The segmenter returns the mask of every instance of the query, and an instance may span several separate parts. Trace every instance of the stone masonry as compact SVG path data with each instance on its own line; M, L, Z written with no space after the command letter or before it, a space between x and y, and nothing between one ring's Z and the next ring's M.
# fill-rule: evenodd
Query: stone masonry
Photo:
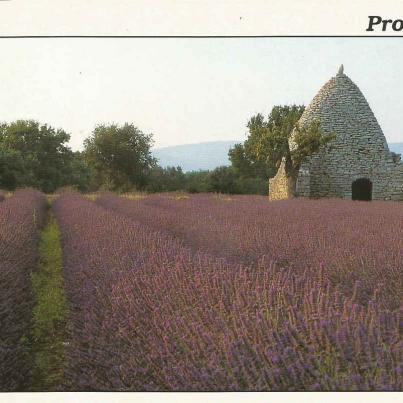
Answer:
M283 159L275 177L269 180L269 196L270 200L279 200L293 198L295 189L295 181L292 180L292 178L288 177L286 172L285 165L285 160Z
M403 165L399 158L394 158L389 150L385 137L369 105L360 90L344 73L342 65L337 75L329 80L321 89L304 112L299 121L300 126L308 125L315 120L319 121L323 133L335 133L337 137L306 160L300 168L295 185L292 179L286 175L284 160L275 177L269 181L269 196L271 200L288 198L293 195L316 198L325 197L337 197L347 199L352 199L352 185L355 180L362 178L369 180L372 185L372 200L403 200ZM290 150L295 146L292 133L290 141Z

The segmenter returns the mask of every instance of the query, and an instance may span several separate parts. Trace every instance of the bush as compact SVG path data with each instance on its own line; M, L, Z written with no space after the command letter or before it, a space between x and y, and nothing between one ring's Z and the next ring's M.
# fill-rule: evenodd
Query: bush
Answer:
M158 166L151 170L150 174L148 178L148 183L145 189L150 192L168 192L181 190L185 190L185 185L186 177L183 172L181 167L172 167L162 168Z
M217 168L210 173L208 179L208 190L213 192L233 194L260 194L264 195L268 193L268 181L261 177L251 177L239 176L233 167L222 166Z
M249 177L238 177L236 183L236 187L237 193L242 194L247 194L268 195L268 180L258 177L253 178Z
M185 190L191 193L204 193L209 191L209 171L194 171L185 173L186 179L185 186Z

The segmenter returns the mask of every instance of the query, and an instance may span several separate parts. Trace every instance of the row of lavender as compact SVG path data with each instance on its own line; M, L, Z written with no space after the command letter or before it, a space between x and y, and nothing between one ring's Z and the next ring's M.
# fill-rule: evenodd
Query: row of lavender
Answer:
M28 356L28 346L24 340L29 334L33 305L34 304L31 286L31 273L37 266L38 253L37 249L40 228L45 218L46 200L42 194L34 190L22 190L16 192L13 196L0 203L0 325L0 391L21 390L29 385L30 377L30 366Z
M375 202L371 203L334 200L300 200L269 203L265 197L246 197L218 198L205 195L192 196L188 199L177 199L164 195L158 195L136 200L121 198L114 195L105 195L98 198L97 203L152 227L180 238L188 246L195 250L201 249L215 256L224 257L233 262L254 264L264 257L275 261L282 266L303 269L311 267L314 271L322 264L332 284L338 284L346 295L352 296L355 282L360 281L357 298L362 303L367 303L375 291L379 294L379 301L385 308L396 309L400 304L400 293L403 281L402 273L403 227L403 209L400 203Z
M357 303L359 284L350 298L342 294L343 285L333 287L323 265L297 270L282 268L262 258L252 266L237 264L186 248L181 241L161 232L155 232L139 222L101 207L76 195L63 195L53 206L62 231L66 291L70 306L70 342L67 355L69 364L65 389L82 390L397 390L402 389L401 344L399 329L400 312L387 310L380 303L379 294L370 295L365 305ZM283 212L293 215L292 210ZM217 220L224 221L215 213Z

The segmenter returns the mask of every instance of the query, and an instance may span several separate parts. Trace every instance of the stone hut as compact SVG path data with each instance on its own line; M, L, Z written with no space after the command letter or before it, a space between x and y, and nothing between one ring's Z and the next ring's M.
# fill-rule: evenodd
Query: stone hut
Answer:
M320 90L306 109L298 122L301 127L308 125L315 120L319 121L321 129L324 133L334 133L337 137L307 159L301 166L296 178L287 175L285 160L282 161L276 176L269 181L269 199L274 200L290 198L297 196L314 198L327 197L362 200L403 200L403 164L398 157L390 152L383 132L364 96L356 85L344 72L341 66L336 76L331 78ZM292 134L290 140L290 150L295 146Z

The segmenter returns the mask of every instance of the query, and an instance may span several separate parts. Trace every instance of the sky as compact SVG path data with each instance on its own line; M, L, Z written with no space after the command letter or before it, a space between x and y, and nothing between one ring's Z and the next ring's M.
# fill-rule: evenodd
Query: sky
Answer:
M11 39L1 38L0 43L0 121L12 121L18 119L34 119L71 133L70 145L75 150L82 149L83 141L98 123L117 123L132 122L145 133L153 133L156 147L221 140L245 140L247 133L246 125L250 117L257 113L268 114L273 106L296 103L307 105L325 82L337 73L340 64L344 64L345 72L360 88L370 105L382 128L388 142L403 142L401 119L403 111L403 41L399 38L190 38L74 39Z

